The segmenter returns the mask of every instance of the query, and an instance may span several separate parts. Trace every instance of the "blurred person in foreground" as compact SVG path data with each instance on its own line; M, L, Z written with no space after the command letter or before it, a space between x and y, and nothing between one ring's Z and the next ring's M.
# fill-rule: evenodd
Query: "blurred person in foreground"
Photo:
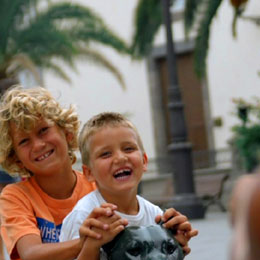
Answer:
M260 260L260 169L258 168L254 173L241 176L237 181L233 189L230 202L231 225L232 225L233 232L231 248L231 260Z

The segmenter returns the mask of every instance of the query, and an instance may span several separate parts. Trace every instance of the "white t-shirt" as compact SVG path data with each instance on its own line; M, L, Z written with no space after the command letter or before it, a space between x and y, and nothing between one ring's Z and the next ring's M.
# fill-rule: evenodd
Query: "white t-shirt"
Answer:
M60 237L60 242L68 241L74 239L79 238L79 229L84 221L92 211L95 208L106 202L98 190L96 190L81 198L71 212L67 215L63 221ZM158 215L162 215L163 211L159 207L155 205L143 198L137 195L137 199L139 204L139 211L137 215L129 215L121 213L117 211L115 212L123 218L128 220L129 224L128 226L146 226L155 224L155 217Z
M10 258L7 252L6 247L3 245L3 257L5 258L3 260L10 260ZM2 260L2 259L1 260Z

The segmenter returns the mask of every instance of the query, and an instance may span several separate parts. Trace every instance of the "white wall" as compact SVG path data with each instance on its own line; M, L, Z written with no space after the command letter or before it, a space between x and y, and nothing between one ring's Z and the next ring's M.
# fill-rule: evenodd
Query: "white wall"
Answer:
M120 55L108 48L100 48L103 53L119 68L123 75L128 89L124 92L116 79L108 72L90 63L83 62L79 63L78 70L78 74L74 74L70 71L68 72L72 80L71 86L70 86L49 74L46 79L46 86L53 92L56 97L59 96L62 103L73 103L77 104L78 109L81 121L85 122L94 114L104 111L116 111L129 114L132 121L137 127L142 138L149 157L154 157L154 150L153 131L151 118L150 101L148 90L148 81L144 62L133 62L129 57ZM131 34L133 27L132 16L136 1L127 1L115 0L111 1L101 0L97 1L89 0L80 0L81 4L85 4L90 7L103 17L106 23L123 38L127 41L130 41Z

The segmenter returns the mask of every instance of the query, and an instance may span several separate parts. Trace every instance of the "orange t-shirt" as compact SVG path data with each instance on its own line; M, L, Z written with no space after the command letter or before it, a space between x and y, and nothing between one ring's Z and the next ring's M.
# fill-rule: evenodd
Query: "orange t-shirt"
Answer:
M16 243L23 235L34 234L41 236L43 243L52 243L59 242L59 236L62 222L66 215L71 211L78 201L80 199L87 194L95 189L95 184L88 182L84 175L76 171L77 182L71 197L66 199L55 199L47 195L39 186L33 177L26 181L8 185L4 189L0 197L0 214L2 223L1 228L1 234L9 254L11 255L11 259L20 259L16 249Z

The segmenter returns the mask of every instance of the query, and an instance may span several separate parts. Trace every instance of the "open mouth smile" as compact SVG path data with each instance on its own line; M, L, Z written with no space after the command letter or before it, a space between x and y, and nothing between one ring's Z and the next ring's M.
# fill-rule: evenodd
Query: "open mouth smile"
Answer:
M127 179L130 175L131 177L132 171L131 169L122 169L117 171L116 171L113 176L114 176L114 178L118 180L122 180Z
M35 159L37 161L41 161L49 157L53 152L53 150L49 151L44 154L40 156Z

